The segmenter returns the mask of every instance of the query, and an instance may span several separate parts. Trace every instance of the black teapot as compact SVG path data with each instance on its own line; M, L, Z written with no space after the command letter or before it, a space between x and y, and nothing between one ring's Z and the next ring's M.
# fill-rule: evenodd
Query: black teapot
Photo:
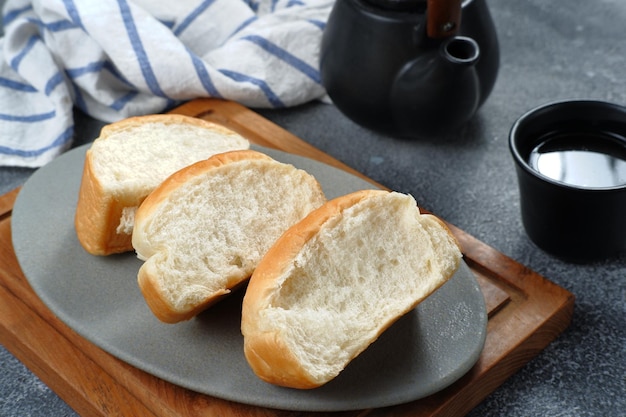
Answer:
M391 135L405 137L431 136L462 125L471 118L488 97L495 83L499 66L499 48L495 28L485 0L337 0L331 12L322 39L320 66L322 81L331 100L343 114L362 126Z

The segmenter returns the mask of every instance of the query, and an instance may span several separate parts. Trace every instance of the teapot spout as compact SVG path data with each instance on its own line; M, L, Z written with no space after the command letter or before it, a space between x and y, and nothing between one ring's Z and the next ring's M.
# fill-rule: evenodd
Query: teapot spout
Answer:
M475 66L481 56L478 44L472 38L457 36L447 39L441 43L437 51L430 55L423 54L403 67L396 77L389 98L395 123L401 131L410 136L432 136L458 127L468 121L478 109L480 101L480 83Z
M480 55L480 49L478 44L474 39L463 36L456 36L448 39L440 45L440 56L453 65L468 66L473 66L478 62Z

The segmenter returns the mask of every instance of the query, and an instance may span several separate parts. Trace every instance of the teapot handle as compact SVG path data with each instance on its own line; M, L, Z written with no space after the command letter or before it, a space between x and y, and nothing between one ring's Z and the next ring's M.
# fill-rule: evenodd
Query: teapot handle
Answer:
M431 38L442 38L455 35L461 23L461 7L462 0L427 0L427 36Z

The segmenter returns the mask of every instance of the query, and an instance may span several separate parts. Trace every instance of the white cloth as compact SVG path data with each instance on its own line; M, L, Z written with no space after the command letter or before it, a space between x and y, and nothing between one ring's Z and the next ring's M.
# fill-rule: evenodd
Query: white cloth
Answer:
M73 138L73 106L98 119L109 122L136 115L162 112L183 101L201 97L213 97L236 101L250 107L275 108L297 105L326 95L320 80L318 61L322 32L333 4L331 0L7 0L3 10L5 36L0 41L0 165L38 167L50 161L70 146Z

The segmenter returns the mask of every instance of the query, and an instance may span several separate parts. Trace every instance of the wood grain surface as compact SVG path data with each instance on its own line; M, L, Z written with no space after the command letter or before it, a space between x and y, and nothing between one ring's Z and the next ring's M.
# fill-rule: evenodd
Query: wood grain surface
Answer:
M0 342L80 414L86 416L227 416L290 417L319 414L266 409L231 402L186 390L137 369L117 359L79 336L51 313L34 293L20 270L11 242L11 210L19 189L0 197ZM449 387L427 398L394 407L334 413L338 416L401 416L424 417L463 416L550 343L569 325L573 313L574 295L452 225L449 225L461 245L465 259L477 278L486 301L489 314L487 338L484 349L477 363L466 375ZM193 100L173 111L221 123L257 144L312 158L347 171L366 179L376 186L381 186L246 108L235 103L209 99Z

